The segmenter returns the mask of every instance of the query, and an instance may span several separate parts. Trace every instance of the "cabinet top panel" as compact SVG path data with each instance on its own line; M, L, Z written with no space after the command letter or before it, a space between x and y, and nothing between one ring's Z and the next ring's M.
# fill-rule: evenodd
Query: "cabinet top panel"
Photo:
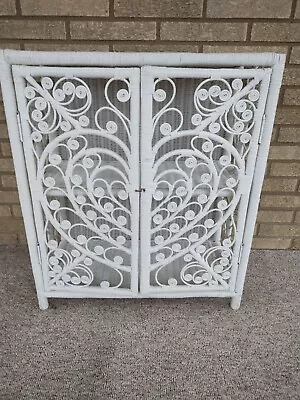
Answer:
M220 54L184 53L125 53L95 52L44 52L8 50L0 50L0 59L9 64L34 65L86 66L142 66L146 65L169 66L204 67L235 67L240 66L249 67L254 66L267 67L271 67L277 64L283 64L285 60L285 54L269 53L224 53Z

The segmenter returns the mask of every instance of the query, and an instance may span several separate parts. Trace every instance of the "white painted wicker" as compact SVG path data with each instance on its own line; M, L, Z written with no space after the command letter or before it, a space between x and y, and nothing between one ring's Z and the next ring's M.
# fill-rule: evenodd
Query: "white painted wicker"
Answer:
M69 53L23 52L4 50L1 54L1 78L5 108L27 237L40 308L47 309L49 297L230 297L232 309L239 308L266 162L285 57L277 54L167 54Z

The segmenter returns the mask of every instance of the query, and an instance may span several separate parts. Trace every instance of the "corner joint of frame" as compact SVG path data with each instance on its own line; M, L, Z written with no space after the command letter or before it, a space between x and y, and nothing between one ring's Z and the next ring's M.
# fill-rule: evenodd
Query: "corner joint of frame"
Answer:
M21 78L22 74L22 68L24 72L24 66L18 65L12 65L11 67L13 74L14 80L19 80Z
M11 66L9 62L7 61L6 54L6 50L4 49L0 49L0 80L5 79L5 73L8 73L5 71L11 70Z
M274 64L281 63L285 63L286 59L286 54L282 53L275 53L274 62Z
M280 70L284 68L285 66L286 58L286 54L282 53L274 53L273 56L272 70Z
M0 49L0 60L2 63L5 58L5 56L4 49Z

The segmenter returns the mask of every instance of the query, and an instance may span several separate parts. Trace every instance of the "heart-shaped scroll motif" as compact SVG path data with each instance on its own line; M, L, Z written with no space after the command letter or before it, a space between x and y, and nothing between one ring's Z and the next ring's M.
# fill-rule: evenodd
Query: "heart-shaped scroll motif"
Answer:
M88 267L94 261L114 268L117 264L119 270L130 271L130 249L125 245L131 241L131 212L128 206L129 199L128 190L128 166L118 154L114 154L115 163L108 166L103 159L105 155L105 150L94 148L88 148L89 136L96 136L101 135L98 131L88 130L84 132L72 131L61 135L46 147L40 160L37 178L40 201L48 224L52 226L58 234L74 248L71 253L78 262L80 257L84 256L81 269L87 271L87 275L92 277L92 273ZM51 251L57 247L58 243L51 239L46 243ZM68 265L60 271L62 276L74 269ZM53 254L49 251L48 258L50 265L54 262ZM63 154L62 148L66 150L63 161L58 153ZM87 276L83 275L86 282L80 282L88 285ZM120 285L123 279L118 279ZM72 258L72 263L77 263ZM110 179L104 178L110 175Z
M150 241L151 247L150 284L154 286L190 286L213 287L227 289L230 283L236 228L236 214L242 193L246 167L260 96L260 83L265 73L252 79L202 79L195 88L191 107L187 96L181 110L177 104L183 104L181 100L176 101L176 95L181 90L190 94L190 88L187 83L180 87L180 82L168 78L154 81L153 104L154 109L152 146L153 150L153 167L149 174L152 178L151 233ZM190 124L185 120L190 117Z
M176 263L176 259L193 260L201 260L206 247L213 237L221 231L224 224L227 220L234 224L231 218L240 199L245 168L244 161L236 149L220 136L207 132L202 132L198 135L191 138L191 150L174 150L158 161L154 167L158 170L154 179L154 187L152 207L151 251L152 255L152 262L151 269L156 270L157 275L171 263ZM228 271L224 268L217 273L210 266L206 265L205 272L212 282L224 283L224 273ZM230 256L233 243L230 237L224 237L218 246L219 252L226 251ZM170 284L175 283L174 277ZM225 277L229 278L228 272ZM218 153L223 155L218 157Z

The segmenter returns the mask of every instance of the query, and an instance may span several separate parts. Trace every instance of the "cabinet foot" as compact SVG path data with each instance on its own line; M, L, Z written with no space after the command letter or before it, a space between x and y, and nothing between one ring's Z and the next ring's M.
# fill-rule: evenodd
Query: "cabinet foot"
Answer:
M230 305L233 310L238 310L240 308L241 302L241 296L235 296L231 298L231 303Z
M39 307L41 310L45 310L48 309L49 305L48 300L48 298L43 296L39 296L38 299Z

